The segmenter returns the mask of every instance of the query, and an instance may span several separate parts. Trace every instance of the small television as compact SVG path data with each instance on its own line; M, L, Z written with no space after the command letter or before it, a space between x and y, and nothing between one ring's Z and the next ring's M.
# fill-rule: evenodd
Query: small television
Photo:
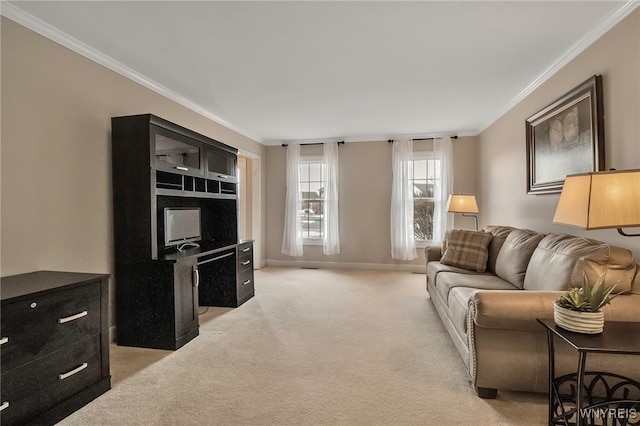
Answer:
M186 243L192 243L201 239L201 222L200 217L201 215L200 208L194 207L166 207L164 210L164 239L165 247L176 246L180 249L181 246Z

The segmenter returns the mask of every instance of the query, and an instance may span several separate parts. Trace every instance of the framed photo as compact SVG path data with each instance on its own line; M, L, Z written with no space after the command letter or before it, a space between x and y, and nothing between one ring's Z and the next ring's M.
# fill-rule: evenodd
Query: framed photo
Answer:
M572 90L539 112L526 119L527 194L561 193L566 175L580 173L600 171L605 168L604 153L604 134L602 96L602 79L600 75L595 75Z

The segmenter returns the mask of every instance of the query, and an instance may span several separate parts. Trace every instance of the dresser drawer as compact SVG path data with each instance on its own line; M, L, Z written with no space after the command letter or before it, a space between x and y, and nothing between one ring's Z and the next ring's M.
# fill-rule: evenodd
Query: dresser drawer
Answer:
M238 265L238 269L240 273L249 269L253 269L253 260L251 252L240 257L239 256Z
M87 285L18 301L2 305L0 330L3 343L0 347L1 367L2 373L31 362L51 352L64 348L87 337L100 334L101 321L100 302L100 283L96 282Z
M97 382L101 379L101 360L99 335L78 341L73 344L1 375L1 403L9 405L0 413L1 425L19 423L35 416L52 406L81 391L90 385Z
M246 243L238 245L238 257L241 258L244 256L252 256L253 254L253 249L252 251L253 244L251 243Z
M238 246L238 272L241 273L249 269L253 269L253 256L252 243L246 243Z
M239 274L239 279L237 285L237 299L240 300L250 293L254 293L254 278L253 269L249 269Z

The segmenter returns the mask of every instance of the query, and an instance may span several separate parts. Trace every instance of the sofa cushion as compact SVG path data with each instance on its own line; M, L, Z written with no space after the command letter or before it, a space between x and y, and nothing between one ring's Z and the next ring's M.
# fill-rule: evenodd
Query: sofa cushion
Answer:
M534 231L523 229L513 229L506 238L497 256L495 267L495 274L509 282L520 289L524 287L525 274L531 257L538 244L542 239L544 235Z
M507 237L514 228L509 226L498 226L492 225L485 228L485 232L488 232L492 234L492 238L489 244L488 248L488 252L487 271L491 272L495 272L495 268L497 257Z
M449 300L449 293L453 288L460 287L491 290L519 290L508 282L492 274L461 274L449 272L442 272L437 275L436 290L447 304Z
M488 254L488 245L492 238L492 235L483 231L471 231L455 229L451 229L446 232L445 236L446 244L446 248L441 259L441 263L465 269L473 270L479 272L484 272L486 269Z
M574 286L581 286L584 273L593 283L600 275L605 274L605 282L610 285L616 284L615 293L630 290L636 271L636 265L629 250L609 245L599 241L562 234L553 233L544 237L534 252L528 267L524 286L525 290L564 290Z
M437 275L441 272L454 272L462 274L466 274L479 275L483 274L488 275L490 274L487 272L478 272L449 265L446 265L439 262L429 262L427 265L427 281L430 283L436 283Z

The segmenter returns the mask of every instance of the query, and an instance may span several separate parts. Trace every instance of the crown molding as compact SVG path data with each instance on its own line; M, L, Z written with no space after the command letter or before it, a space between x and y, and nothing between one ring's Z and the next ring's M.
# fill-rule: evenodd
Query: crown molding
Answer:
M640 6L640 0L628 0L625 4L589 32L582 38L575 43L549 66L532 82L509 102L499 110L496 116L480 128L475 134L481 133L524 99L577 56L634 10Z
M291 139L283 140L267 139L262 143L267 146L276 146L285 143L311 143L332 142L343 141L347 143L366 142L373 142L403 139L441 138L448 136L470 137L479 135L476 131L469 130L464 130L460 131L456 131L433 133L392 134L366 134L336 137L305 139Z
M135 82L185 107L254 141L263 144L262 139L224 120L197 104L140 73L65 33L53 26L28 13L11 3L0 2L0 14L13 21L63 46Z

